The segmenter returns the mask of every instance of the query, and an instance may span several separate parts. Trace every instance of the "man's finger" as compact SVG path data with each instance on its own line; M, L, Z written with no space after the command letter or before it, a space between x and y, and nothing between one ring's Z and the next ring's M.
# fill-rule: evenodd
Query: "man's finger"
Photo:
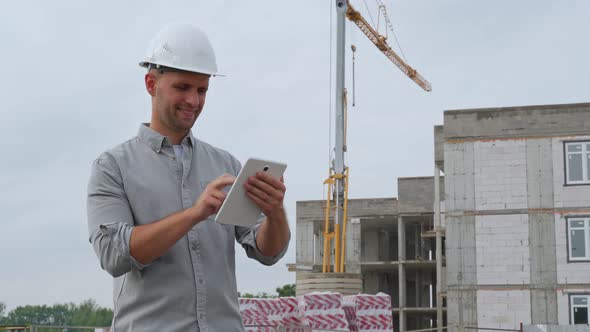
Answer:
M247 188L247 192L248 192L259 198L259 199L264 201L268 201L270 197L269 193L266 192L257 187L257 186L250 184Z
M247 191L246 194L256 205L264 211L265 211L271 208L270 207L269 204L259 198L252 193Z
M257 178L263 181L271 186L275 189L281 191L285 191L285 187L283 183L275 178L271 175L267 173L263 172L257 172L256 175Z
M212 190L210 194L215 198L222 202L224 201L227 195L224 191L216 190L213 191Z
M229 185L233 184L235 181L235 177L231 175L227 174L225 174L221 176L212 181L209 185L216 189L220 190Z
M218 198L213 196L209 196L205 201L205 204L209 207L207 208L211 208L216 211L217 211L222 204L222 200L221 200Z
M249 186L255 187L266 193L267 195L271 196L275 196L277 192L281 192L279 191L281 190L274 187L270 184L259 178L255 177L256 178L250 178L248 182Z

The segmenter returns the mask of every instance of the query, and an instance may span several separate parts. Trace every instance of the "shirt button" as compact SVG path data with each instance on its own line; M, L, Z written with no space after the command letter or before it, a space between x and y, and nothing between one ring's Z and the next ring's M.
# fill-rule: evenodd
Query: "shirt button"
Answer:
M192 245L191 247L194 252L195 250L196 252L197 248L196 244L192 244Z
M200 319L204 319L204 315L202 312L199 316Z
M203 279L199 279L199 283L202 284L203 284Z

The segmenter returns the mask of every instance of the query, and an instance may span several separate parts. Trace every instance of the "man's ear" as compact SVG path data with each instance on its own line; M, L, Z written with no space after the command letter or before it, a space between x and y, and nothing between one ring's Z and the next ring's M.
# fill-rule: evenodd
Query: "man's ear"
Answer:
M145 79L145 86L148 93L153 97L155 96L156 92L156 83L157 79L155 75L153 73L149 72L145 75L144 81Z

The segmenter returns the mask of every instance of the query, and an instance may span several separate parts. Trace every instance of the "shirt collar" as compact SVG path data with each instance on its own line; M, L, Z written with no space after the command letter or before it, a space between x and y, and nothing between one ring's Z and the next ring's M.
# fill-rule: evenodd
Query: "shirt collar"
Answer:
M170 145L168 138L162 135L150 127L149 128L150 123L141 123L138 134L138 138L146 144L156 152L159 153L165 142ZM191 146L195 146L195 139L190 130L189 132L182 142L187 140Z

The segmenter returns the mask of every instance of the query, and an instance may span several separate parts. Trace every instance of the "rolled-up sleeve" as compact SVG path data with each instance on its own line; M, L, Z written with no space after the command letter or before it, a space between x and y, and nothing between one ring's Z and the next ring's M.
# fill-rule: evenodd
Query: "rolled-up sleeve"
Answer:
M107 154L102 154L93 164L88 186L87 207L89 239L100 262L101 267L115 278L135 269L140 270L147 266L135 260L130 253L130 239L134 224L131 210L124 189L121 173L114 158Z
M273 265L281 259L287 251L290 240L291 234L289 230L289 240L282 250L278 254L274 256L267 256L262 253L259 249L256 242L256 234L264 219L265 218L261 218L256 225L250 228L240 226L236 226L235 230L236 236L236 240L241 244L245 251L248 257L252 258L258 261L263 264L268 266Z

